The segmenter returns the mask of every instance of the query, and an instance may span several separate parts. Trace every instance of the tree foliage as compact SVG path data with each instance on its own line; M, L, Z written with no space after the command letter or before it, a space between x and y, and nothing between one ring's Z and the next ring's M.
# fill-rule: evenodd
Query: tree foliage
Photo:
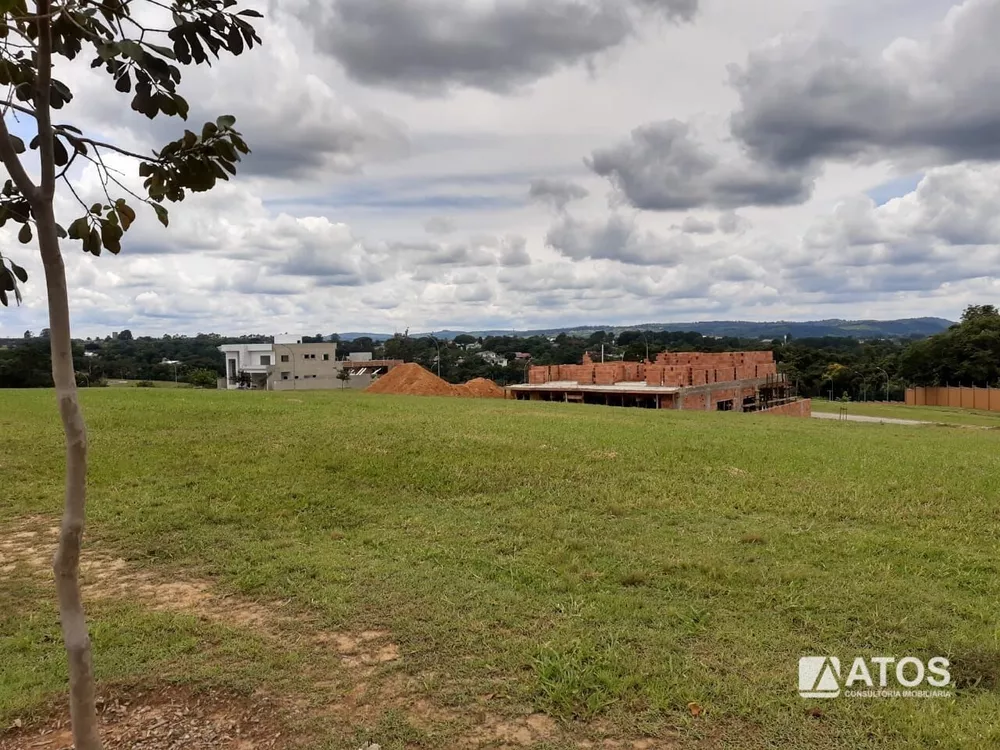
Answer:
M916 343L906 352L901 361L901 371L913 384L926 386L943 385L963 385L996 386L1000 383L1000 312L992 305L968 306L963 315L961 322L942 333Z
M59 111L75 97L69 85L38 64L40 54L72 60L84 54L90 57L91 67L106 73L116 91L129 98L131 108L151 119L161 114L187 120L190 105L177 89L182 77L178 65L209 64L224 52L237 55L261 42L249 19L261 17L256 10L237 8L237 0L70 0L28 5L27 0L0 0L0 85L7 88L0 147L20 156L37 150L42 164L54 167L49 179L43 167L39 190L51 189L60 180L81 205L82 213L64 225L57 225L58 237L78 242L84 251L99 256L103 250L116 254L122 250L122 238L137 219L136 204L147 205L165 227L170 221L165 203L181 202L188 192L204 192L236 173L238 163L250 150L235 126L235 117L225 114L195 130L185 129L180 137L147 154L136 153L91 137L72 124L52 121L51 110ZM14 173L0 187L0 227L13 223L20 243L32 243L39 212L24 181ZM79 159L94 164L100 175L105 199L88 205L78 196L70 180L69 169ZM0 303L6 306L11 298L19 302L28 276L22 267L0 255ZM132 191L104 161L109 152L136 158L139 177L144 178L143 195ZM6 117L20 115L36 119L40 132L27 144L7 129ZM39 36L39 17L43 8L51 21L51 34Z

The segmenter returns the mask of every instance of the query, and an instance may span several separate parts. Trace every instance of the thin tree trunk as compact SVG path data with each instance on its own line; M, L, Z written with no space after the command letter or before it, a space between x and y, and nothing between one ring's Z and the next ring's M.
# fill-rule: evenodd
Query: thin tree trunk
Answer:
M79 561L85 521L87 456L87 436L85 424L78 400L72 351L68 294L64 263L60 252L51 202L42 200L34 209L47 290L53 380L66 443L66 470L65 503L58 547L53 563L62 630L68 659L70 704L73 737L76 750L101 750L102 744L98 731L95 703L95 686L91 657L91 646L79 584Z

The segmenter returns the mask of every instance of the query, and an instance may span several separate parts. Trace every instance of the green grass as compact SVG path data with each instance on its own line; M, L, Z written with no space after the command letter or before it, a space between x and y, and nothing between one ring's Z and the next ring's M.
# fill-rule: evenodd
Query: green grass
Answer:
M997 624L1000 433L976 430L923 430L891 425L854 425L774 416L633 410L540 403L375 396L349 391L284 393L130 390L82 392L92 440L89 538L142 568L215 578L228 592L280 601L330 630L388 629L404 654L399 668L428 682L428 698L471 714L477 696L492 694L491 712L541 711L568 723L572 734L676 735L681 747L784 748L976 748L1000 744L1000 628ZM219 647L202 653L190 645L208 636L197 622L106 602L93 609L95 631L118 633L117 642L95 639L96 661L104 679L181 678L247 686L256 680L308 692L308 678L295 672L301 653L285 659L259 645L260 664L250 667ZM60 509L61 438L52 392L0 392L0 469L5 480L0 522ZM796 693L797 660L803 654L949 656L960 688L954 700L801 700ZM58 690L61 659L44 592L9 590L26 584L0 580L0 726ZM414 742L404 718L386 713L387 748ZM687 703L703 705L705 714L693 719ZM811 718L805 710L818 703L825 717Z
M175 381L148 381L152 383L154 388L167 388L171 389L186 388L194 388L190 383ZM108 387L123 388L127 387L132 388L137 387L138 383L146 381L134 380L108 379Z
M908 406L901 404L889 404L854 402L846 403L848 414L854 415L925 421L950 424L1000 428L1000 412L994 412L946 407L920 406ZM843 404L841 402L813 399L813 411L838 413Z

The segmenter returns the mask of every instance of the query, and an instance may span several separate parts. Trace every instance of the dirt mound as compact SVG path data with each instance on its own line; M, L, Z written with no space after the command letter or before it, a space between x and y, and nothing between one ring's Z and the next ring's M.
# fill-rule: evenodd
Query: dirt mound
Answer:
M382 394L439 396L478 398L503 398L505 394L501 388L491 381L483 378L474 379L463 385L452 385L415 363L408 363L394 368L382 376L366 389L368 392Z
M462 391L461 395L469 397L482 398L504 398L505 394L504 390L491 380L483 378L476 378L463 385L457 387Z
M454 396L453 386L415 363L408 363L393 368L386 374L380 377L370 386L366 390L373 393L407 395Z

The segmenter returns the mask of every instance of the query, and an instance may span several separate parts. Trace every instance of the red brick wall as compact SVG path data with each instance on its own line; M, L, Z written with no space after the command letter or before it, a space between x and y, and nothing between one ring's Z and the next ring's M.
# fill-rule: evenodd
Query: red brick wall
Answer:
M542 366L531 367L529 373L529 384L542 384L558 380L565 381L576 381L582 384L608 385L620 382L640 382L644 380L650 385L682 386L699 385L764 377L778 373L771 351L755 352L701 353L662 353L658 355L655 364L646 365L642 363L594 363L586 356L582 365Z
M811 417L811 399L804 399L762 411L759 413L801 417Z

